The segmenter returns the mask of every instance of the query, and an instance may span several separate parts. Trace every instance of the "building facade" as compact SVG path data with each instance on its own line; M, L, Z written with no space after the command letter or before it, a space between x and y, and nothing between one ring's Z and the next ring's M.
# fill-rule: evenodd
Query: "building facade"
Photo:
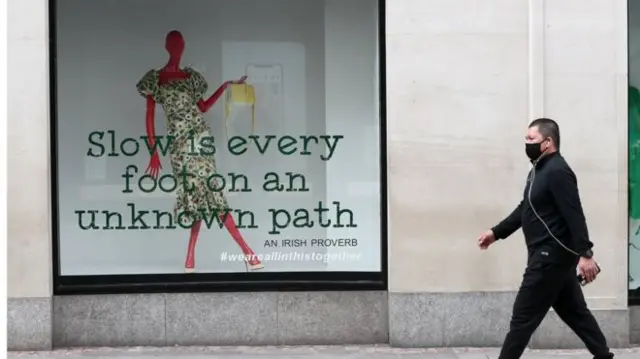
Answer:
M511 306L525 265L526 251L520 232L482 253L475 246L475 236L507 215L518 202L529 166L522 143L527 124L536 117L556 118L562 130L562 151L576 173L597 259L604 269L596 282L584 288L586 296L613 348L640 341L640 311L634 307L640 258L634 259L635 241L640 239L637 191L638 130L635 79L640 69L640 6L620 0L544 1L472 0L338 0L146 1L18 0L9 2L9 50L8 335L10 350L76 346L338 344L390 343L395 346L499 346L507 331ZM579 340L551 312L532 339L531 347L581 347Z

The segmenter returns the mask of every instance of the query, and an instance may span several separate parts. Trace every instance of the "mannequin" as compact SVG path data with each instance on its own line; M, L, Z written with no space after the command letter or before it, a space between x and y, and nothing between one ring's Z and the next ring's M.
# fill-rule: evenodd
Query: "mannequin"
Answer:
M196 139L195 143L200 143L199 138L212 135L202 115L211 108L231 84L245 84L246 76L236 81L226 81L206 100L204 96L208 86L206 81L200 73L188 67L180 68L180 62L185 46L185 42L181 33L174 30L167 34L165 47L169 54L169 61L161 70L149 70L136 85L139 93L146 98L146 127L150 148L154 148L155 140L155 104L159 103L163 108L167 118L167 133L174 138L170 148L172 171L177 178L182 171L189 173L186 186L180 185L177 190L177 201L174 209L176 217L184 221L184 225L191 226L190 236L185 263L185 272L190 273L195 271L195 249L201 227L203 215L219 217L224 226L242 250L248 271L261 270L263 266L240 233L229 210L226 198L222 192L213 191L209 188L220 188L220 183L211 183L207 185L207 179L216 172L215 158L213 154L194 154L190 139ZM156 150L151 156L146 172L156 178L162 168L158 152Z

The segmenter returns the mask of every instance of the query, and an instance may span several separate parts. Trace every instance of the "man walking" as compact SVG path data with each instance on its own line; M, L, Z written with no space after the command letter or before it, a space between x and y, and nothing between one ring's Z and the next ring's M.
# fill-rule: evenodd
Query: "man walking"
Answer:
M503 344L499 359L517 359L521 357L533 333L540 324L548 311L552 306L558 315L580 338L596 359L614 357L607 345L606 340L595 319L587 307L576 272L576 264L585 283L593 282L600 270L593 258L592 248L578 192L576 176L559 152L560 136L558 123L550 119L542 118L533 121L529 126L526 138L526 154L534 165L528 176L522 200L513 212L496 226L480 235L477 241L480 249L486 249L498 239L505 239L522 227L528 250L528 261L521 285L515 300L509 331Z

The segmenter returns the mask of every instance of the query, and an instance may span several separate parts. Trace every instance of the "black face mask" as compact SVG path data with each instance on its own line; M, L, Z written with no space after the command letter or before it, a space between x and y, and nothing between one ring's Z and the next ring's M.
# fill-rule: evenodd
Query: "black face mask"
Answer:
M539 159L543 152L541 148L541 144L545 141L540 141L542 142L534 143L526 143L525 146L525 150L526 154L531 161L535 161L535 160Z

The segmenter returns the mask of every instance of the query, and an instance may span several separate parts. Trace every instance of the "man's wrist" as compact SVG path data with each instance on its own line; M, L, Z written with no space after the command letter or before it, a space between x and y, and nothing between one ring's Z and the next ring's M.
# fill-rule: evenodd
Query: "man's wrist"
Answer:
M490 228L490 230L492 233L496 241L502 239L501 234L502 234L499 229L499 225L493 226L495 227Z
M591 259L593 256L593 251L589 249L584 251L579 252L580 257L582 258Z

